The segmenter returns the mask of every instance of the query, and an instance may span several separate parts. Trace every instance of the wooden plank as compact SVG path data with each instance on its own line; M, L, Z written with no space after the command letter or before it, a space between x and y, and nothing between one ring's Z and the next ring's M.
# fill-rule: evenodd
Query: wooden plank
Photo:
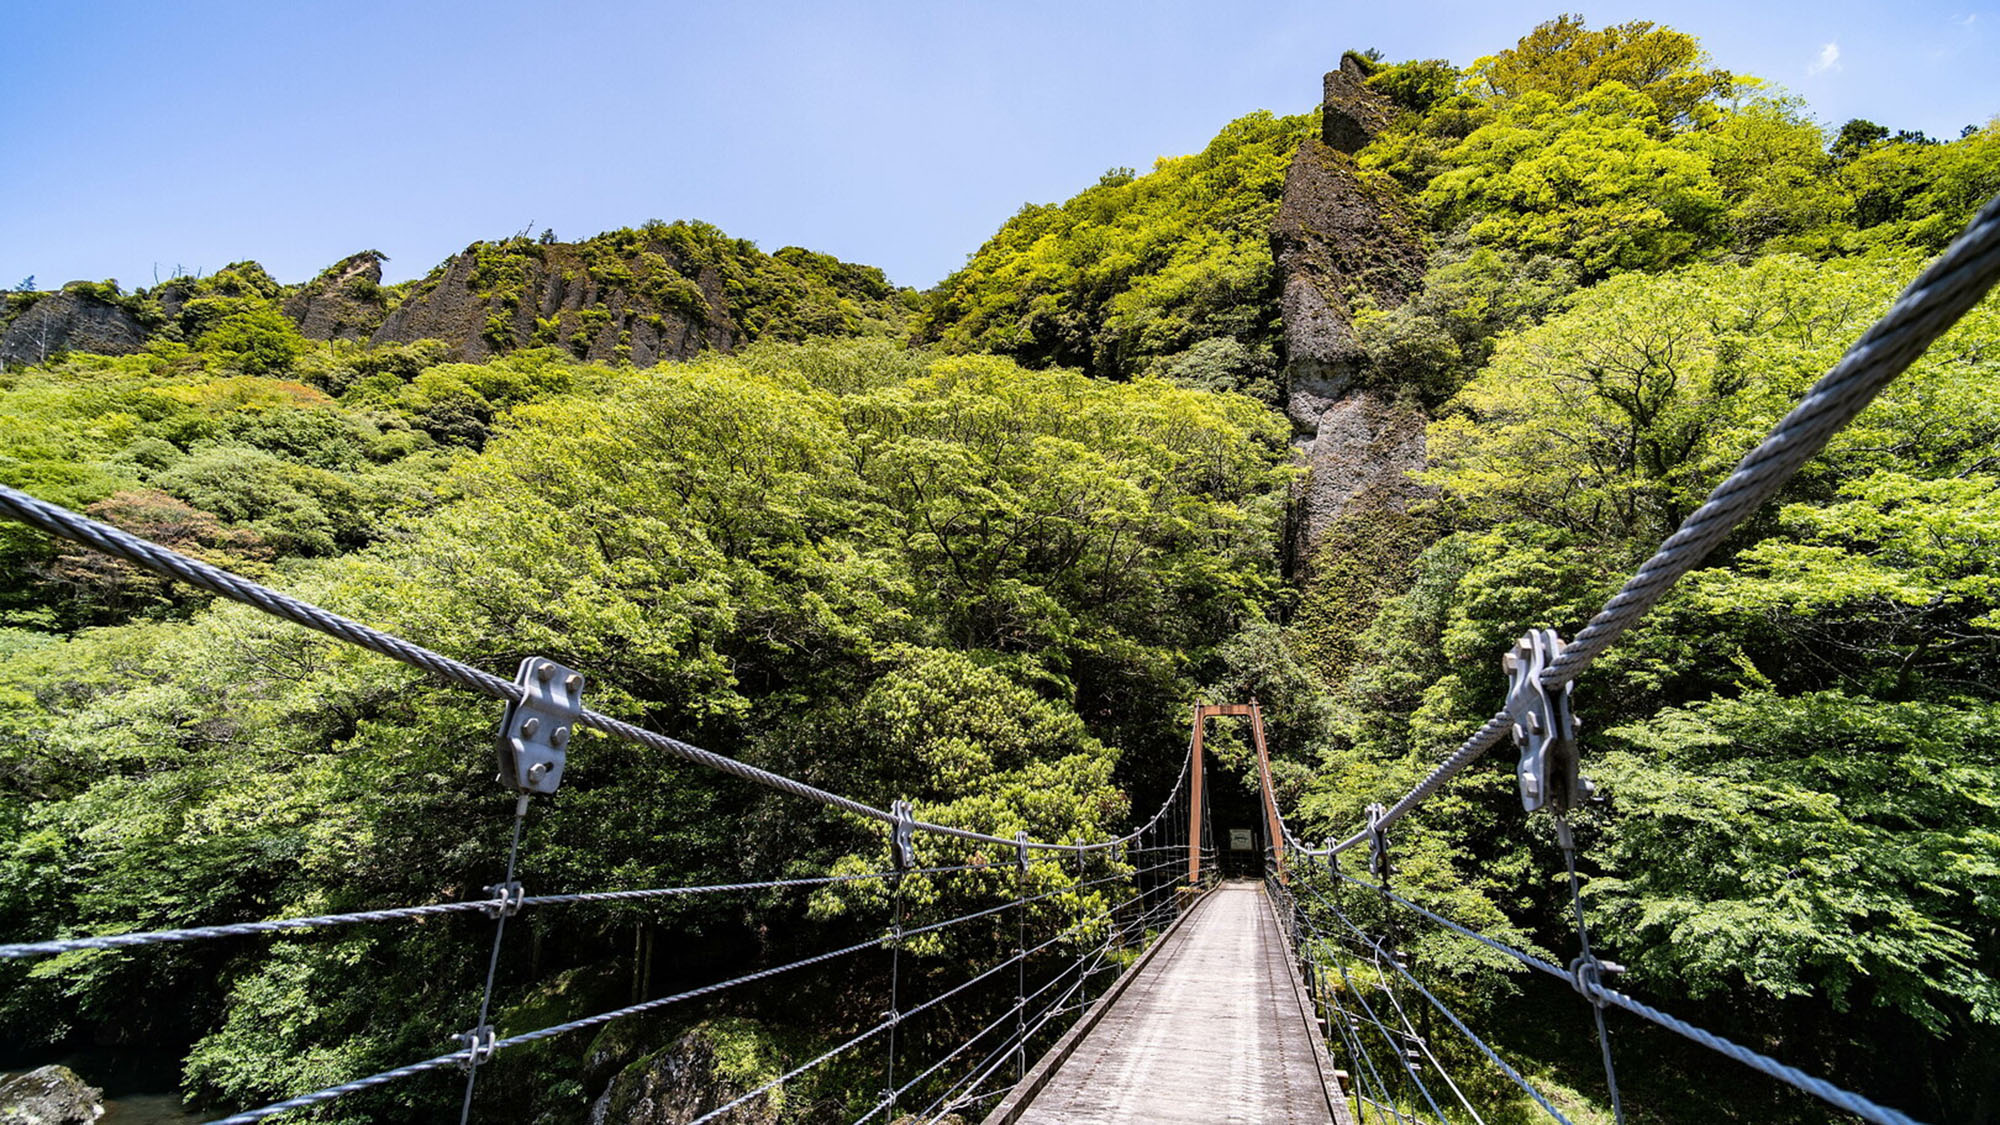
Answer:
M1265 1125L1336 1125L1324 1080L1333 1072L1314 1055L1320 1037L1300 1007L1288 949L1259 884L1231 883L1216 888L1178 930L1155 947L1159 953L1106 1008L1090 1029L1043 1077L1038 1089L995 1110L985 1125L1018 1122L1022 1125L1213 1125L1223 1121Z

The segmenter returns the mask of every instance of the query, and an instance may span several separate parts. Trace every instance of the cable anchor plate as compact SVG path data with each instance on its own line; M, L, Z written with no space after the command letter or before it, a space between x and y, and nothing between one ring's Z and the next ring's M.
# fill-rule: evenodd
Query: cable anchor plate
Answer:
M498 737L499 781L520 793L555 794L566 762L566 750L582 710L583 675L578 672L538 656L522 660L515 682L523 691L523 698L508 703Z

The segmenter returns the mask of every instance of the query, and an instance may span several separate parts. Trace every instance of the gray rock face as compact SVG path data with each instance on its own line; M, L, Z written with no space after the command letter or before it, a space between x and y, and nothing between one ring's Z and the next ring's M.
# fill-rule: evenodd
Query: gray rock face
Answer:
M408 343L427 338L447 341L457 357L475 363L527 342L553 343L588 361L617 361L620 347L629 347L630 362L643 368L663 360L685 359L705 349L728 351L736 344L736 326L728 311L722 278L713 266L701 268L693 281L706 305L697 316L680 309L659 307L621 287L602 285L584 266L574 246L559 244L514 255L524 281L507 289L516 299L480 291L478 252L462 252L388 315L371 337L372 344ZM553 338L538 339L539 322L558 321ZM495 333L510 346L495 348Z
M1366 510L1401 510L1424 492L1408 475L1426 465L1425 413L1412 402L1396 400L1377 391L1364 390L1335 399L1321 412L1314 435L1301 439L1300 452L1309 469L1298 491L1299 518L1306 545L1316 544L1338 518L1352 512Z
M1272 248L1283 282L1282 309L1287 410L1295 427L1300 456L1310 469L1298 499L1301 529L1300 562L1337 517L1366 507L1402 507L1419 492L1404 474L1424 464L1424 418L1420 410L1396 406L1391 395L1355 389L1367 360L1354 334L1350 294L1365 294L1383 308L1399 305L1422 278L1424 260L1416 228L1399 190L1384 178L1363 176L1351 157L1393 118L1389 102L1363 86L1359 64L1346 57L1340 69L1325 75L1322 136L1302 142L1288 170L1282 202L1272 230Z
M129 354L143 349L148 333L145 325L128 310L78 293L60 292L43 296L6 326L4 333L0 333L0 363L34 364L64 350L113 355Z
M716 1058L711 1040L698 1027L669 1046L625 1068L590 1108L589 1125L678 1125L706 1114L748 1091L715 1074ZM779 1104L768 1098L757 1098L715 1119L725 1125L774 1125L779 1116Z
M1323 80L1322 141L1337 151L1352 154L1366 146L1393 118L1394 112L1390 102L1364 87L1365 72L1352 56L1343 56L1339 68L1326 74Z
M102 1091L88 1085L74 1072L63 1066L46 1066L0 1083L0 1125L89 1125L103 1115Z
M302 335L310 339L328 340L333 339L366 340L376 332L386 315L380 288L383 256L374 251L365 251L342 260L290 295L283 304L283 312L297 324Z

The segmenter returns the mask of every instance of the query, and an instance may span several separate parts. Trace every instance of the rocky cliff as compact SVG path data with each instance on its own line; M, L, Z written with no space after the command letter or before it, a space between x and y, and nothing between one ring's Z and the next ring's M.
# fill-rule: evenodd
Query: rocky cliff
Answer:
M1321 136L1302 141L1288 170L1282 203L1272 229L1272 252L1280 273L1287 408L1308 473L1298 496L1300 535L1296 554L1302 561L1336 518L1363 508L1401 508L1420 493L1407 474L1425 464L1423 411L1384 391L1357 384L1367 360L1353 333L1354 300L1364 297L1383 308L1401 304L1422 278L1423 255L1416 227L1398 188L1385 177L1363 176L1352 156L1394 118L1391 103L1365 86L1362 64L1351 55L1324 79Z
M55 293L11 295L14 314L0 333L0 364L34 364L60 352L77 351L104 354L128 354L144 346L151 327L134 311L96 294L97 287L85 282L81 288L73 287Z
M729 350L738 340L716 269L684 260L662 244L643 244L631 255L592 255L588 244L536 243L521 239L505 243L479 243L448 261L413 290L371 336L375 344L429 339L445 340L459 357L476 362L523 346L554 345L592 362L628 359L637 366L686 357L704 349Z
M370 250L349 256L321 273L318 277L286 294L281 307L308 339L370 340L387 316L389 294L381 287L382 263L387 257L378 251Z

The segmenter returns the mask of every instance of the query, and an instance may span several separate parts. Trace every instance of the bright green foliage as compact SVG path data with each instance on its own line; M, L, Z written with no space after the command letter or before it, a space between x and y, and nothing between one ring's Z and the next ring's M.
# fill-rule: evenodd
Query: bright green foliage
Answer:
M2000 122L1991 124L1952 144L1893 143L1877 146L1842 168L1841 182L1854 198L1854 222L1869 244L1908 246L1931 254L1943 249L1967 224L1980 207L2000 193Z
M1597 88L1614 83L1638 92L1654 105L1654 116L1661 128L1680 128L1703 122L1715 100L1732 94L1747 81L1711 65L1695 37L1639 19L1591 32L1578 16L1566 15L1538 26L1512 48L1477 60L1467 72L1467 85L1484 95L1512 100L1536 93L1550 95L1556 102L1568 102Z
M732 238L709 223L652 221L637 228L620 228L571 244L523 236L472 245L471 291L490 303L485 340L496 352L560 342L581 358L614 320L628 333L635 320L669 314L693 323L699 338L726 319L738 344L764 339L794 341L825 335L903 335L914 294L891 287L882 271L791 246L767 255L748 240ZM538 279L558 280L562 291L589 295L590 307L559 311L525 331L520 309L543 300L528 288ZM411 296L420 296L444 283L449 263L414 285Z
M1454 392L1490 358L1501 333L1532 324L1556 309L1577 284L1577 268L1562 258L1540 255L1525 259L1511 252L1484 246L1468 250L1454 244L1434 254L1422 288L1407 301L1386 311L1364 301L1355 311L1354 330L1370 361L1364 378L1375 385L1411 390L1428 405L1440 402Z
M1887 306L1915 264L1896 256L1819 264L1776 255L1745 266L1703 266L1663 277L1623 274L1577 295L1568 313L1504 343L1488 368L1461 392L1432 431L1433 482L1444 486L1449 500L1486 519L1503 512L1532 512L1543 521L1622 536L1657 537L1679 523L1710 487ZM1990 305L1975 312L1954 336L1893 385L1873 414L1834 442L1839 472L1919 458L1939 468L1974 464L1997 423L1988 392L2000 322Z
M1661 139L1666 132L1654 102L1621 82L1595 86L1567 103L1539 90L1500 104L1496 119L1473 132L1445 156L1450 167L1433 178L1418 198L1442 228L1468 222L1473 240L1529 253L1558 253L1573 258L1589 273L1660 267L1684 260L1702 246L1726 206L1709 161L1694 144Z
M1267 377L1278 332L1269 233L1293 151L1313 129L1313 119L1257 113L1232 122L1198 155L1160 159L1150 174L1136 178L1110 176L1062 205L1026 205L957 272L940 284L918 322L917 335L950 351L986 351L1011 356L1028 365L1063 364L1112 378L1174 371L1180 354L1210 341L1235 341L1234 387ZM1212 366L1218 345L1212 343L1204 366Z
M405 384L398 365L353 381L346 396L473 394L498 409L481 452L463 454L389 536L357 551L335 498L368 481L335 455L342 434L270 419L350 410L296 384L147 376L137 360L110 367L119 394L169 403L160 424L260 437L264 445L67 434L79 448L131 449L133 473L174 495L120 493L116 501L206 551L233 533L327 560L291 564L279 582L314 600L494 669L539 652L588 671L594 706L879 805L909 797L927 819L1058 839L1122 827L1130 806L1118 756L1177 762L1185 740L1181 711L1230 634L1258 622L1275 591L1286 429L1254 401L1145 380L1112 384L982 356L934 359L868 340L613 374L516 356L491 365L430 365ZM493 878L511 801L491 785L491 704L231 604L175 621L131 623L59 636L13 631L0 681L0 925L8 936L163 926L452 898ZM0 970L6 1024L52 1037L122 1018L140 994L163 1020L144 1034L196 1041L186 1071L194 1092L232 1104L266 1100L419 1057L454 1030L483 964L484 920L360 931L324 941L174 948L150 958L78 956ZM714 882L880 866L881 829L594 736L578 740L558 799L539 803L524 848L526 879L551 890ZM715 969L866 940L883 923L885 887L862 883L822 895L673 901L522 919L543 960L504 969L501 1023L516 1030L624 1003L632 927L657 927ZM914 940L903 954L906 988L948 978L999 938L976 928ZM994 879L975 871L906 881L905 907L937 917L988 901ZM552 1110L578 1080L575 1052L533 1056L550 1082L523 1079L522 1104ZM357 1118L432 1116L438 1091L412 1085L342 1107ZM813 1009L812 1035L874 985L873 964ZM782 998L749 995L735 1013L783 1028L802 1015ZM1001 862L959 843L925 840L927 863ZM1032 883L1057 892L1078 877L1063 864L1036 864ZM1078 905L1069 894L1033 919L1047 934ZM26 375L8 405L57 394Z

